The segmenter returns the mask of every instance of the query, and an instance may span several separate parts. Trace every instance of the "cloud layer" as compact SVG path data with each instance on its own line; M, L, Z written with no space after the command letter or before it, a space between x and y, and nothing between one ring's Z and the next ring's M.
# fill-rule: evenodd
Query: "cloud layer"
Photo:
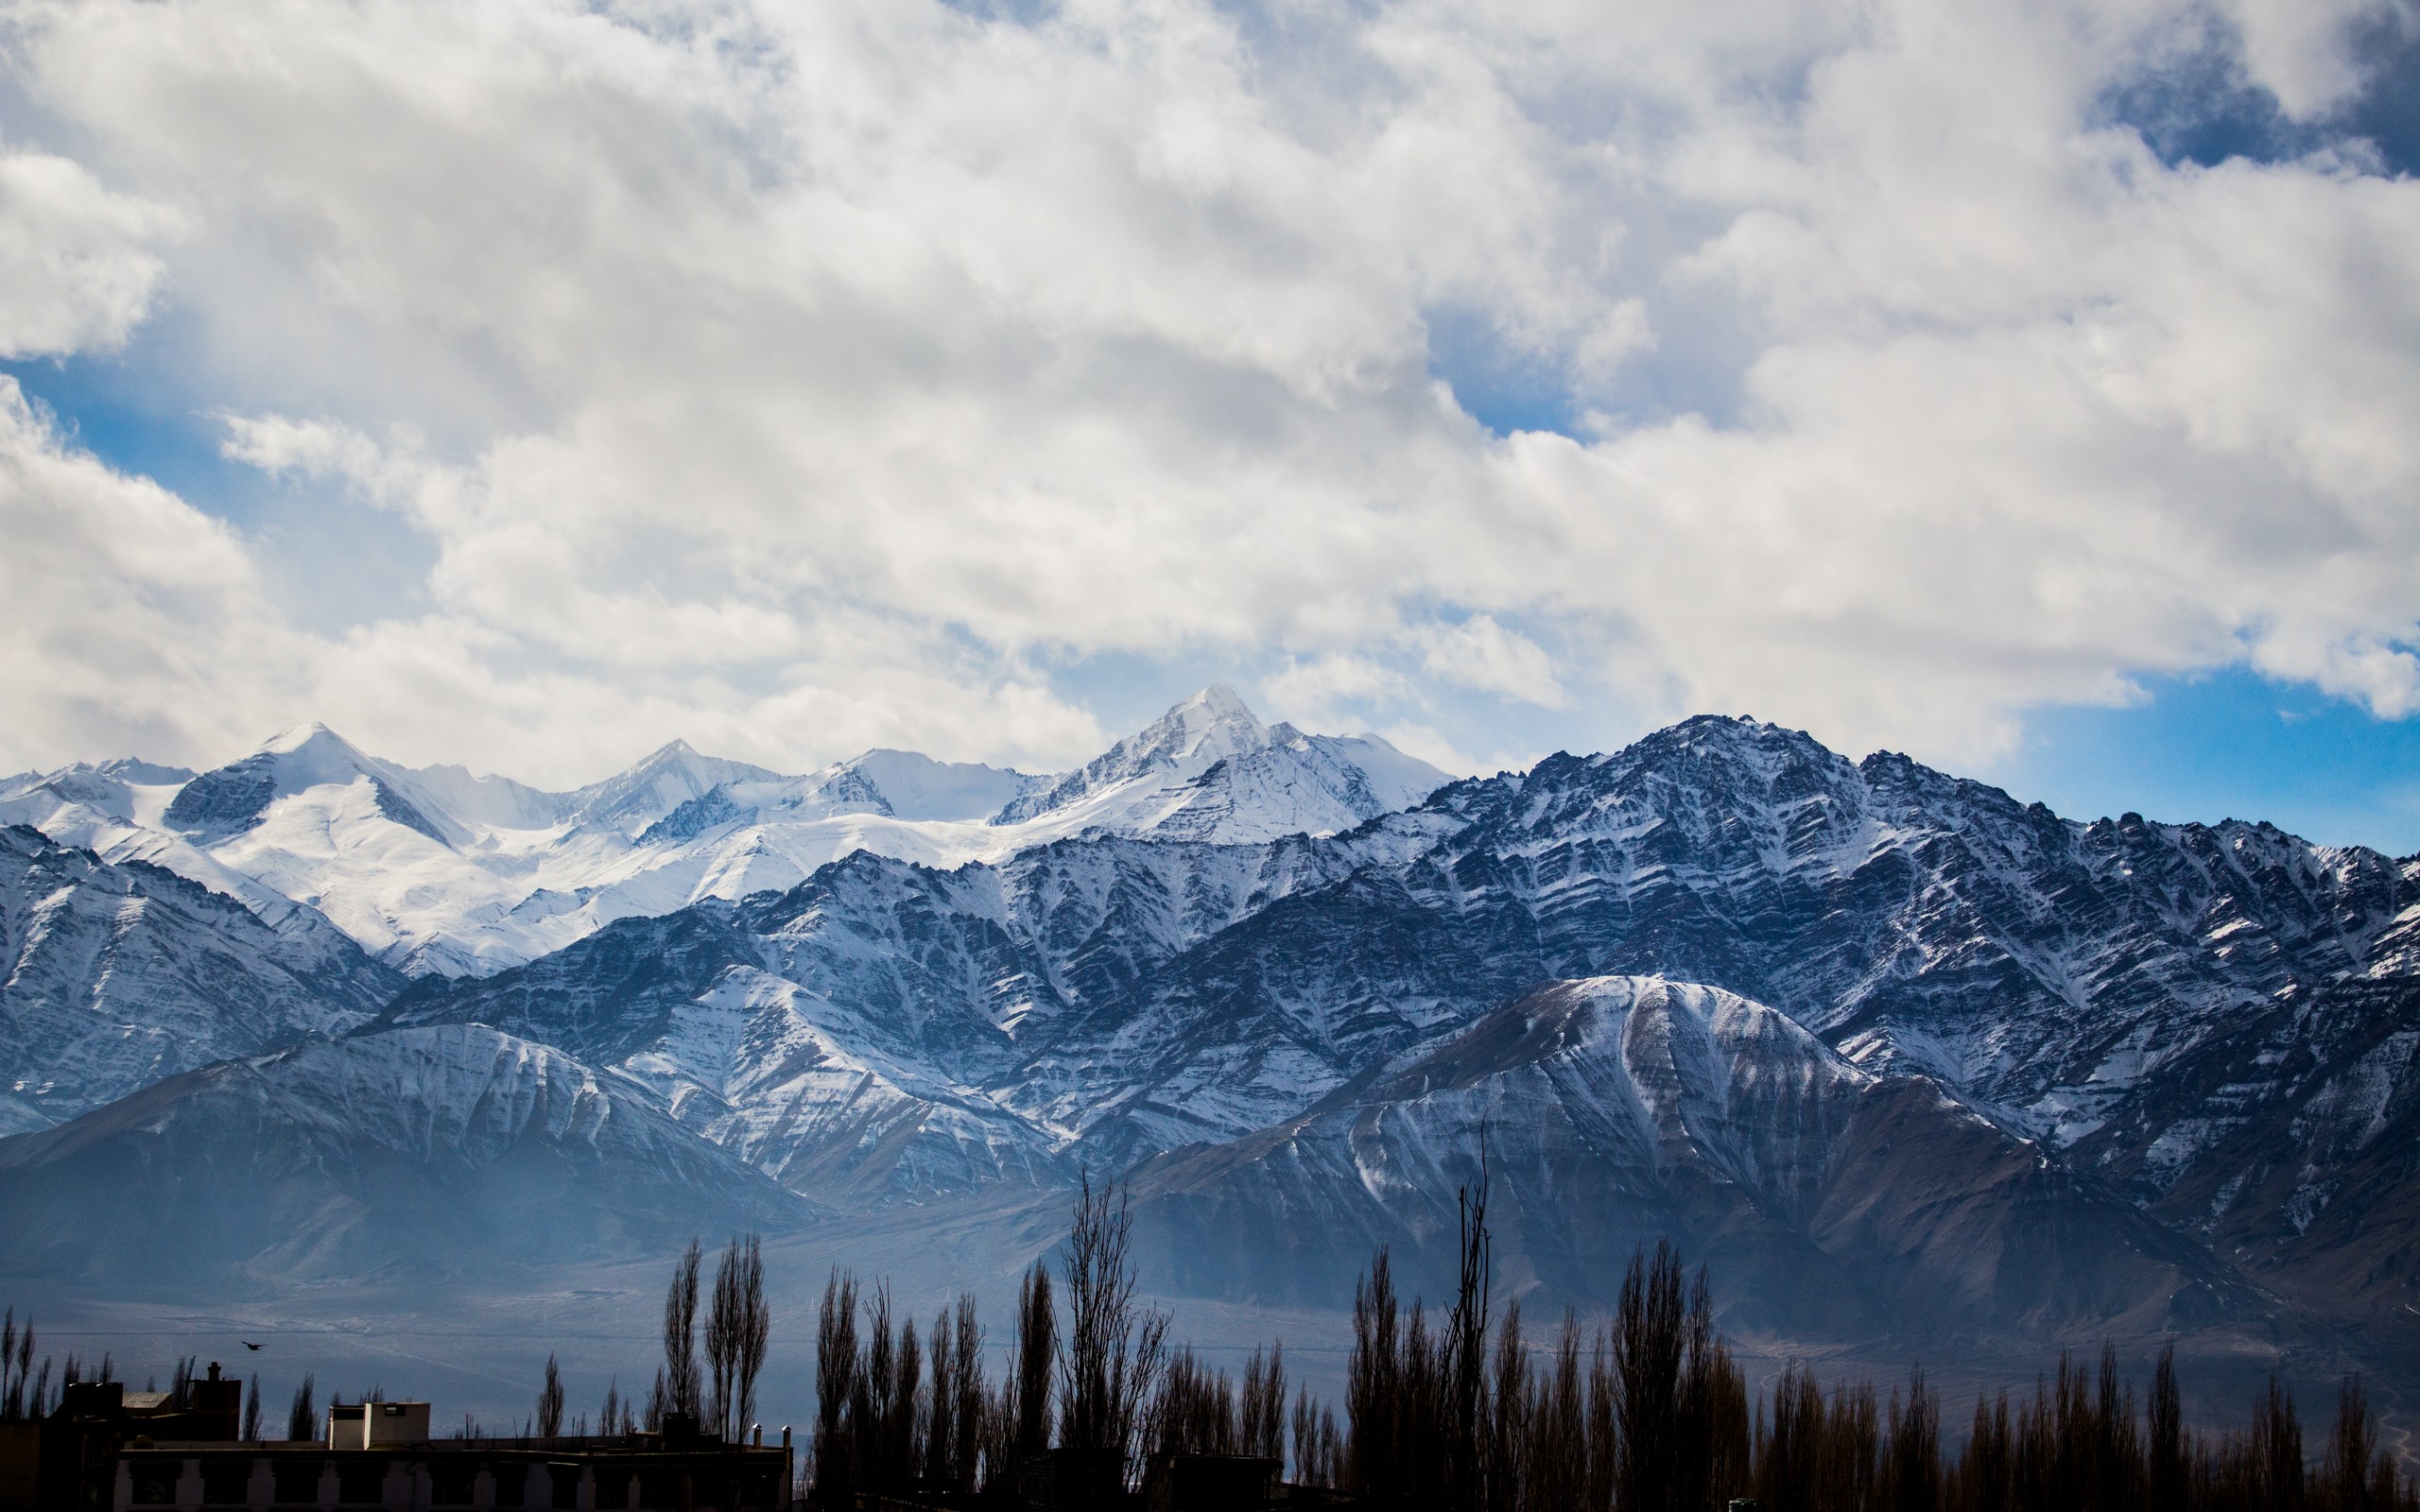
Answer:
M2239 81L2318 126L2365 81L2349 38L2410 19L2380 5L1905 4L1060 5L1025 18L928 5L77 4L8 7L22 151L0 160L0 347L11 355L115 349L167 309L189 330L169 375L225 422L226 453L327 513L409 529L432 548L412 612L305 627L262 583L259 542L74 450L11 394L0 429L0 530L41 548L11 562L3 765L116 747L215 760L284 721L324 716L403 758L459 757L564 781L670 733L786 766L882 742L1049 765L1087 754L1104 735L1070 671L1112 660L1236 666L1286 715L1394 730L1433 756L1495 757L1494 710L1550 711L1583 744L1696 708L1758 713L1841 744L1972 761L2003 749L2029 706L2126 697L2135 676L2244 662L2399 717L2420 707L2420 187L2349 141L2290 162L2165 163L2106 102L2187 36L2223 38ZM1482 425L1482 369L1524 374L1558 428Z

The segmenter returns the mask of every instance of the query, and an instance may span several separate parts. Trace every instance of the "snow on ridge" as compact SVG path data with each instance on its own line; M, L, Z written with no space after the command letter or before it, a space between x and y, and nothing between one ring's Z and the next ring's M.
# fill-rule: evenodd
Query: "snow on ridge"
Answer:
M316 909L382 959L413 973L484 974L556 950L616 919L793 886L828 863L860 850L945 868L1096 831L1230 844L1340 831L1417 801L1446 777L1373 736L1327 737L1263 724L1231 690L1209 687L1079 771L1057 778L880 748L800 777L700 753L676 739L612 777L569 792L548 792L452 765L410 768L369 755L323 724L284 730L245 757L171 786L145 788L110 776L78 790L58 774L0 788L0 818L167 866L261 910L289 900Z

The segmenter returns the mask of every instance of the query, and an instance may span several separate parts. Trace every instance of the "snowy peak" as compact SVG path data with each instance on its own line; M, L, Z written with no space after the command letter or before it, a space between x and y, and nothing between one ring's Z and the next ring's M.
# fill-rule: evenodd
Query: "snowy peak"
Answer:
M310 723L281 732L250 756L192 779L168 805L164 817L171 827L220 838L256 828L272 803L323 787L349 787L367 781L379 816L450 847L465 842L469 833L416 791L418 785L404 769L367 755L322 724Z
M616 831L633 837L683 805L726 783L780 782L782 775L744 763L701 755L683 741L674 740L623 772L569 795L568 815L578 826Z
M1044 790L1005 806L995 822L1011 824L1066 809L1107 791L1157 776L1181 781L1198 776L1219 760L1268 747L1271 733L1232 690L1213 684L1171 708L1165 715Z
M1078 770L1006 806L992 822L1001 826L1051 818L1063 827L1101 828L1161 838L1251 844L1290 833L1331 833L1417 801L1451 779L1374 736L1335 737L1305 735L1288 724L1264 725L1232 690L1214 684L1170 709L1165 715Z
M77 807L121 824L134 822L147 803L155 818L161 799L156 790L179 788L197 775L187 768L160 765L128 757L96 764L80 762L52 772L29 772L0 781L0 820L26 822L47 816L60 807Z

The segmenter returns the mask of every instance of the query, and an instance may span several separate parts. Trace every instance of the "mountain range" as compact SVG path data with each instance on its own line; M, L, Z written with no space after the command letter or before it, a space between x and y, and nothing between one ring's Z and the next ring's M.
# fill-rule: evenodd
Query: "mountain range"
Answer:
M626 773L568 794L378 760L314 726L204 774L120 761L0 783L6 1092L0 1201L43 1219L0 1238L0 1269L69 1276L129 1246L206 1229L198 1257L252 1278L357 1272L382 1256L441 1264L414 1227L441 1206L543 1217L493 1242L510 1255L617 1253L692 1226L910 1222L1107 1174L1130 1181L1153 1285L1177 1295L1334 1308L1376 1243L1416 1276L1452 1246L1456 1189L1487 1171L1508 1288L1585 1306L1603 1302L1634 1246L1668 1233L1710 1263L1728 1324L1781 1340L2039 1340L2215 1330L2278 1348L2349 1338L2403 1349L2420 1296L2420 860L2309 844L2261 823L2078 822L1887 752L1853 762L1798 732L1741 718L1692 718L1620 750L1458 782L1372 737L1306 736L1212 687L1074 772L1033 775L882 750L795 778L668 746Z

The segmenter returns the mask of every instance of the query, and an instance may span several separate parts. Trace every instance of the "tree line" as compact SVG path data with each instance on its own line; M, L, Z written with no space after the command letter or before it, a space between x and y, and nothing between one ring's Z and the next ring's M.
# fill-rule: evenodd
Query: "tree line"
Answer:
M2172 1346L2140 1398L2105 1347L2095 1370L2067 1358L2028 1396L2001 1391L1978 1400L1962 1444L1945 1443L1941 1396L1919 1368L1880 1395L1871 1382L1841 1380L1828 1387L1797 1364L1757 1392L1715 1328L1706 1271L1689 1277L1668 1242L1633 1258L1610 1316L1590 1327L1572 1311L1534 1336L1516 1299L1494 1308L1484 1189L1463 1192L1456 1297L1440 1312L1399 1295L1383 1247L1357 1284L1342 1415L1298 1387L1289 1400L1281 1344L1253 1352L1239 1380L1168 1344L1167 1315L1137 1303L1125 1197L1084 1184L1057 1277L1040 1261L1021 1279L1004 1379L987 1380L984 1332L971 1293L942 1308L922 1332L881 1284L833 1272L817 1317L817 1413L806 1481L811 1503L852 1508L873 1497L942 1505L1012 1504L1033 1496L1036 1469L1047 1467L1050 1500L1068 1507L1117 1505L1157 1454L1248 1455L1274 1462L1294 1486L1404 1512L1703 1512L1745 1498L1772 1512L2420 1512L2420 1496L2379 1443L2377 1418L2355 1378L2342 1381L2331 1425L2307 1442L2293 1399L2272 1378L2241 1430L2204 1434L2185 1424Z
M769 1349L770 1323L759 1239L753 1234L732 1240L721 1255L705 1304L703 1328L699 1327L703 1254L695 1240L676 1263L664 1309L664 1356L643 1410L610 1383L592 1430L597 1435L661 1431L675 1414L685 1418L692 1429L737 1444L753 1423L758 1383ZM46 1354L35 1363L36 1330L11 1308L0 1314L0 1421L39 1419L58 1411L71 1383L117 1381L115 1363L107 1353L91 1368L71 1352L60 1362ZM593 1423L585 1412L566 1421L566 1395L557 1357L549 1354L534 1409L509 1437L590 1436ZM305 1374L292 1395L284 1424L287 1440L318 1440L324 1431L315 1375ZM261 1440L265 1418L259 1376L252 1375L241 1407L238 1437ZM178 1360L168 1394L170 1408L184 1408L199 1362L194 1357ZM467 1414L453 1435L466 1438L498 1436ZM384 1387L374 1386L354 1398L358 1401L385 1400ZM330 1396L329 1405L344 1404L341 1393ZM156 1376L144 1388L158 1390Z

